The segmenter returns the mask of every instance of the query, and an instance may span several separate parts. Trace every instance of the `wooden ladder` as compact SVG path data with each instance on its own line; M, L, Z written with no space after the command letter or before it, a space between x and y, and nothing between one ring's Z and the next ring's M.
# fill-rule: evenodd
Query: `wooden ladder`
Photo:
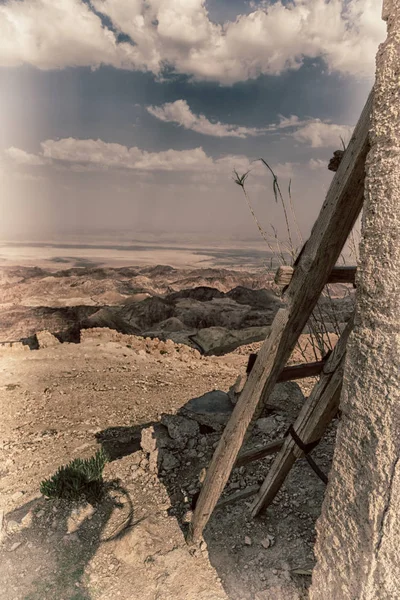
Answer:
M258 492L252 508L252 515L256 515L272 501L297 457L305 455L298 443L306 445L318 441L329 423L338 410L346 345L353 321L349 322L334 350L323 366L320 378L310 396L306 401L292 429L292 434L264 449L265 453L260 455L260 449L238 455L244 441L248 439L255 422L263 412L264 407L316 305L324 286L337 277L346 277L349 282L354 275L344 274L335 265L362 208L364 191L365 162L369 147L369 136L372 95L371 91L347 148L332 181L324 203L310 235L291 272L286 274L288 286L285 292L285 307L278 310L271 327L271 332L263 344L230 419L223 433L210 463L191 522L187 540L189 544L198 542L229 478L232 468L280 450L267 477ZM244 497L243 492L239 492L234 498ZM248 495L254 494L254 489L247 490Z

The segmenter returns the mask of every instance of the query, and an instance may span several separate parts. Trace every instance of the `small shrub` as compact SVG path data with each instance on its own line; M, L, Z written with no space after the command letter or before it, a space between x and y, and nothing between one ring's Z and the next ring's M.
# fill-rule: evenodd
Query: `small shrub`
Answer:
M49 498L57 498L69 500L78 500L84 498L89 502L97 501L102 497L104 490L104 485L102 476L104 467L109 459L102 448L94 456L88 459L75 459L65 466L60 467L52 477L41 482L40 487L40 492L45 496Z

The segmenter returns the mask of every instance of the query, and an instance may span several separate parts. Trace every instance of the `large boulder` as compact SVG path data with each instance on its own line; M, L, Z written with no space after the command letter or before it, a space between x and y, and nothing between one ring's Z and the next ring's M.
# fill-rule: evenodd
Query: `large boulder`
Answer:
M281 300L279 298L272 290L262 289L257 290L251 289L242 286L238 286L226 293L226 296L239 304L243 304L259 309L276 309L276 306L281 304Z
M195 335L191 336L192 341L200 348L205 355L221 355L232 351L240 346L264 340L269 335L270 327L252 327L239 330L232 330L221 327L213 327L205 328L199 331Z
M179 411L179 413L205 426L210 427L216 431L222 431L230 417L234 407L227 393L219 390L213 390L200 397L191 399Z
M205 425L217 431L222 431L229 420L234 409L234 405L229 394L219 390L213 390L200 397L191 399L179 410L179 414L197 421L201 425ZM286 382L278 383L271 394L266 405L266 413L272 412L286 416L291 420L295 420L304 402L304 396L297 382ZM260 431L267 421L259 419Z

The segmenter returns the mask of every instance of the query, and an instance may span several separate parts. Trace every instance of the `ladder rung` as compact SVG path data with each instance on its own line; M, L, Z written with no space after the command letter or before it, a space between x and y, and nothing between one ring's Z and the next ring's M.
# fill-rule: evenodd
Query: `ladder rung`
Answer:
M239 455L235 463L234 467L239 467L254 461L259 460L267 456L278 452L282 447L284 443L285 439L280 439L272 442L262 447L243 452Z
M341 267L334 267L331 272L326 283L354 283L357 268L354 266L343 266ZM294 272L294 268L290 266L280 266L277 271L274 280L277 285L284 286L288 286L292 278Z

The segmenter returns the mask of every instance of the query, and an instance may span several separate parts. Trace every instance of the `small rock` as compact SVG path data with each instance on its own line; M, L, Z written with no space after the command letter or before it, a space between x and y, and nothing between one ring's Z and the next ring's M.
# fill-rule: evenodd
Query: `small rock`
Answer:
M261 541L261 545L266 549L270 548L271 547L271 543L269 539L267 538L266 538Z
M170 452L166 450L165 450L162 455L162 468L166 471L170 471L178 467L180 463L178 459Z
M31 526L33 521L33 516L31 511L30 511L22 518L21 523L21 525L25 528L27 528Z
M16 542L9 548L9 552L13 552L14 551L23 544L22 543L20 540L20 542Z
M261 418L257 420L256 425L257 429L264 433L268 435L269 434L271 433L276 429L277 425L276 421L274 417L270 416L271 417L267 417Z
M60 342L53 334L46 330L42 330L44 331L37 332L36 335L37 341L40 349L41 348L47 348L57 346L61 343Z
M67 520L67 533L72 534L76 532L80 527L86 519L90 519L97 510L90 504L88 504L73 510ZM57 522L53 520L53 524L57 527Z
M187 451L186 456L189 458L197 458L198 455L196 450L192 449L191 449Z
M14 493L11 497L12 500L14 501L19 499L24 495L22 491L18 491Z
M18 532L21 528L20 523L14 520L10 520L8 521L7 522L7 532L10 533L14 533Z
M236 404L241 392L242 391L247 378L245 374L240 374L237 378L235 382L230 388L228 391L228 395L230 400L232 404Z
M153 426L148 427L142 430L141 435L141 447L143 451L149 454L161 448L168 448L170 449L176 447L176 445L169 435L166 427L160 423L158 423Z
M140 463L142 459L141 453L139 452L135 452L135 453L131 455L130 461L132 466L138 466Z
M250 546L252 545L252 541L250 537L249 536L245 536L244 541L245 545Z
M229 490L236 490L240 488L240 483L238 482L234 482L229 485Z
M184 448L189 440L198 436L199 432L199 425L196 421L183 417L175 415L163 414L161 418L161 423L167 427L169 435L175 442L177 447Z

